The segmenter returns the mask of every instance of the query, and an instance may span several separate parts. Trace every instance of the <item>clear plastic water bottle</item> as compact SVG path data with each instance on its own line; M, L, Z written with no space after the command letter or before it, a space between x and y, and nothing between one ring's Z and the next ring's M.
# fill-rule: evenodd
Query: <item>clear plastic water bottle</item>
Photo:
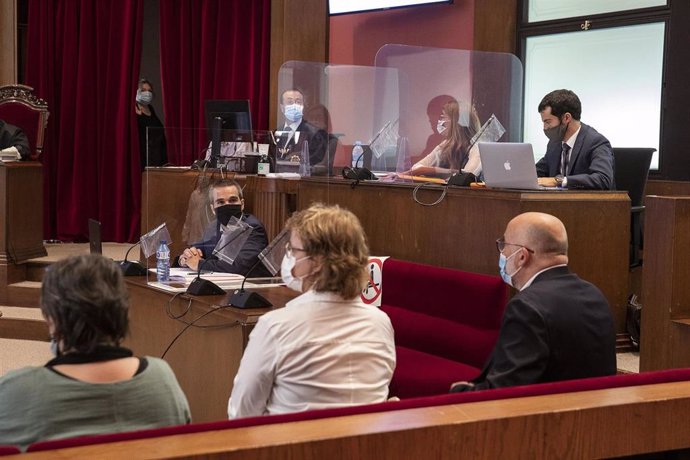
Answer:
M156 255L157 259L157 281L162 283L163 282L168 282L170 278L170 251L167 245L167 241L162 240L159 245L157 249Z
M356 168L362 166L363 162L363 152L364 152L361 141L356 141L353 148L352 153L352 168Z

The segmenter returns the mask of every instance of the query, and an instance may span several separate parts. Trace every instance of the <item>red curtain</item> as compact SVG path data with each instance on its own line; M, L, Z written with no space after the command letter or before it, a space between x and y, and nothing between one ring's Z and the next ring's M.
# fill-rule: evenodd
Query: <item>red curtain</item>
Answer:
M96 218L102 222L104 241L136 241L139 235L141 185L136 118L133 108L141 54L142 0L29 0L27 83L49 104L50 115L43 156L44 174L44 221L46 237L70 241L85 240L88 218Z
M269 100L270 32L270 0L167 0L160 2L160 21L161 75L166 127L205 129L204 106L205 99L250 99L253 129L267 129ZM168 158L171 163L179 165L189 165L207 142L205 131L168 128L166 132L168 143Z

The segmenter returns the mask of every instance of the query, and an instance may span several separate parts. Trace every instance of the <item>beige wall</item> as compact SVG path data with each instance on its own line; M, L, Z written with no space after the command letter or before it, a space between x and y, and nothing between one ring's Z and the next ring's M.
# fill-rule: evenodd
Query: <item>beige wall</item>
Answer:
M17 77L17 19L16 0L0 0L0 85L16 83Z

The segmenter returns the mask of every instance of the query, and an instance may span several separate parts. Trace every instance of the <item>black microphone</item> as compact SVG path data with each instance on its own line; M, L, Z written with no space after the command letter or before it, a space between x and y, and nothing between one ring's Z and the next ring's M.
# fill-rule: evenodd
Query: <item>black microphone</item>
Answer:
M200 277L203 266L211 259L207 258L200 263L198 269L197 277L191 282L185 293L199 296L210 295L222 295L226 293L225 290L216 284L209 280ZM238 238L248 230L254 229L249 225L241 230L222 246L218 250L219 253L232 242Z
M358 182L362 180L376 180L378 179L368 168L364 167L359 167L355 166L354 168L348 167L346 166L342 171L343 178L348 179L356 180ZM367 150L371 150L369 146L363 146L363 152L359 155L355 161L355 165L358 165L360 161L364 156Z
M273 306L272 303L256 292L250 291L246 291L244 288L248 275L263 261L259 257L257 262L250 267L250 268L246 273L240 288L227 296L223 305L244 309L245 308L260 308Z
M264 264L270 273L274 275L279 271L269 260L268 264L265 262L274 251L289 235L289 231L286 227L278 234L258 256L258 260L246 273L245 279L240 288L233 293L227 296L225 304L240 308L259 308L273 306L270 302L258 293L244 290L244 286L248 276L260 263Z
M135 247L140 244L141 240L139 240L128 249L123 260L119 262L120 268L124 276L145 276L147 273L147 269L138 261L128 261L128 256L131 250Z

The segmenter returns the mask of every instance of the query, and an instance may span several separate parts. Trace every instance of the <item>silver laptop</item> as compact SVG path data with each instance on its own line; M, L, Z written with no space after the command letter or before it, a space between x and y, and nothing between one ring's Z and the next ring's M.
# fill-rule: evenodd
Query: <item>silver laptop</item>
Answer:
M491 142L485 143L481 142L478 144L485 184L489 187L533 190L548 189L538 185L536 169L532 146L528 143L511 143L505 142L495 143Z

